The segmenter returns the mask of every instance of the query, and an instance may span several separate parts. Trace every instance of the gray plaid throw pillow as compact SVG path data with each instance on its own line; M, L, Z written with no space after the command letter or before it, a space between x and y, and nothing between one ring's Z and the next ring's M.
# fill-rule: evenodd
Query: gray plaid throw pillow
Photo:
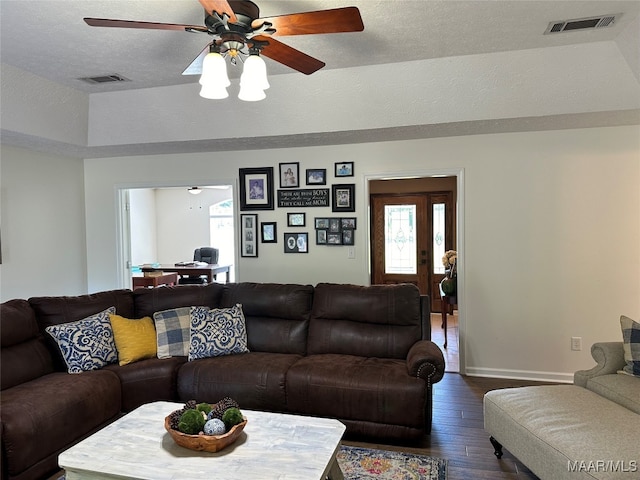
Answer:
M153 317L155 323L157 335L157 358L167 358L177 356L188 356L189 352L190 326L190 307L182 307L154 313Z

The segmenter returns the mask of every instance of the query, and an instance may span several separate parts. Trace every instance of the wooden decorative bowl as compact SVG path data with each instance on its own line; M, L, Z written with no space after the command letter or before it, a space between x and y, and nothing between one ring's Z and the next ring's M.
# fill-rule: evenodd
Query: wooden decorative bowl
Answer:
M170 427L170 417L166 416L164 424L165 428L173 439L176 444L189 449L198 451L215 452L220 451L237 440L247 423L247 419L243 417L244 421L234 426L227 432L221 435L192 435L183 433L179 431L175 430Z

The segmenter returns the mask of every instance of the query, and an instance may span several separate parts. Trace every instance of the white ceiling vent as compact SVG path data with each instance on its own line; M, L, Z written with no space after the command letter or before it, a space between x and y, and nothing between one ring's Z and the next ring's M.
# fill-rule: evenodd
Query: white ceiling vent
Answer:
M580 30L601 28L613 26L619 19L622 15L622 13L615 14L584 18L559 21L550 22L544 34L558 33L562 32Z
M118 74L110 74L108 75L104 75L92 77L85 77L79 79L92 84L101 84L106 83L119 82L130 81L130 80Z

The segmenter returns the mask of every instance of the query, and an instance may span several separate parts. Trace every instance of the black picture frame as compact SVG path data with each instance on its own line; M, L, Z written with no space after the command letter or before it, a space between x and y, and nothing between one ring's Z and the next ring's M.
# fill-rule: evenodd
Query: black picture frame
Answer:
M341 227L343 230L346 229L351 229L355 230L357 227L357 221L356 217L345 217L341 218Z
M306 169L306 185L326 185L326 169Z
M355 184L334 184L332 187L332 212L355 212Z
M296 188L300 186L299 175L299 162L289 162L285 163L279 163L279 182L280 188Z
M306 226L306 214L302 212L291 212L287 214L287 227L302 227Z
M241 257L258 257L258 214L241 214L240 231Z
M337 162L334 164L335 172L334 170L335 177L350 177L354 176L354 162Z
M327 239L328 231L325 229L317 229L316 232L316 244L319 245L326 245L327 243Z
M315 217L314 221L315 229L328 229L329 227L329 218L327 217Z
M327 245L334 246L342 245L342 235L339 231L338 233L327 233Z
M277 222L263 222L259 225L261 225L261 243L277 243Z
M274 204L273 167L266 167L262 168L243 168L239 169L240 191L240 211L263 210L274 210Z
M308 245L308 232L300 233L285 232L284 235L284 253L308 253L309 250Z
M341 219L339 218L329 218L329 224L328 231L331 233L339 233L341 230Z
M342 244L345 245L354 245L354 230L352 229L346 229L342 231Z

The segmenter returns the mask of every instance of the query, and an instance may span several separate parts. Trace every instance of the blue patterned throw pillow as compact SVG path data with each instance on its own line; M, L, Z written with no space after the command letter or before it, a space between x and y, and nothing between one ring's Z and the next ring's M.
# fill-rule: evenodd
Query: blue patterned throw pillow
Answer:
M167 358L177 356L188 356L189 352L190 330L190 307L182 307L154 313L153 317L155 322L157 338L157 358Z
M117 350L115 345L113 332L109 318L109 314L115 314L115 307L111 307L99 313L78 321L46 327L45 331L55 339L70 374L99 369L118 360Z
M636 322L630 318L622 315L620 319L623 337L623 343L624 357L626 364L623 369L623 372L631 375L640 376L640 323Z
M211 309L207 307L191 307L190 314L190 340L188 361L203 358L248 352L245 321L241 304L236 304L233 308Z

